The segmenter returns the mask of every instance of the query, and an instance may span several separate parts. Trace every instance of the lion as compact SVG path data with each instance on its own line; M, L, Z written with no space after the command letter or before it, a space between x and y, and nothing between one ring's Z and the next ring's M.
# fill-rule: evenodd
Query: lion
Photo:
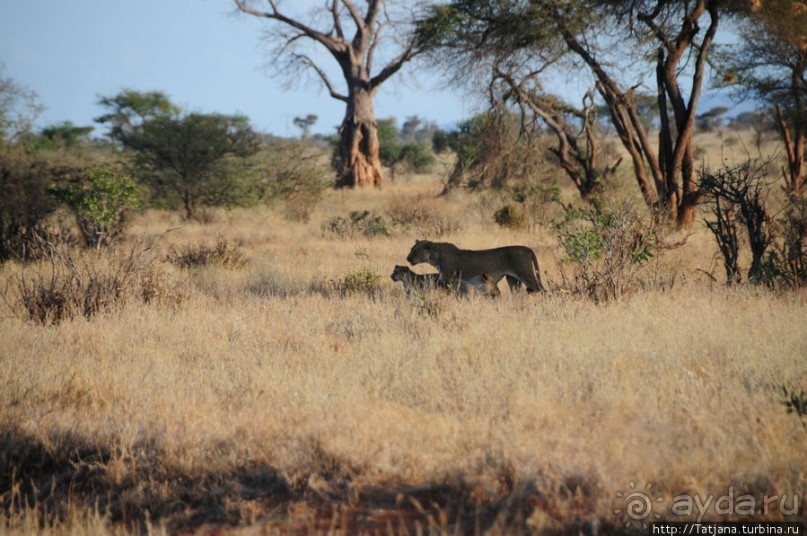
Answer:
M497 297L501 294L496 282L490 274L485 273L480 276L470 280L456 279L446 283L440 282L439 273L425 274L417 274L406 266L396 265L391 275L391 279L396 282L401 282L407 295L418 291L422 292L434 289L439 287L448 290L455 289L460 296L467 296L473 294L478 294L491 297Z
M411 295L413 292L431 290L439 285L439 273L427 274L417 274L408 267L400 265L396 265L391 275L392 281L401 282L407 295Z
M484 250L463 250L451 243L416 240L407 257L407 261L412 265L427 263L438 269L440 283L445 283L458 279L468 281L473 281L488 273L494 283L498 283L503 277L507 278L508 285L512 291L524 285L529 293L543 290L537 258L533 250L525 246L508 246Z
M499 297L501 293L495 280L489 273L484 273L477 278L473 278L470 280L460 279L458 284L459 294L462 296L468 296L472 294L477 294L493 298Z

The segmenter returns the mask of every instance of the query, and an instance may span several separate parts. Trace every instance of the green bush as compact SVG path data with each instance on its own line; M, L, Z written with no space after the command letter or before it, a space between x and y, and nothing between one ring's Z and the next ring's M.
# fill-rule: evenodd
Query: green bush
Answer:
M583 293L597 302L620 297L637 289L640 283L639 275L641 268L653 258L660 249L657 229L649 218L640 216L632 205L623 205L607 210L593 209L575 214L559 228L559 241L564 250L567 262L574 266L574 275L570 285L570 291Z
M377 120L379 147L379 158L384 166L389 167L393 180L396 173L401 170L419 174L429 173L437 159L431 147L426 143L416 141L405 143L401 140L401 134L398 129L394 118Z
M51 193L68 206L75 216L78 227L88 247L97 248L103 245L109 245L123 231L125 219L125 211L138 206L138 188L135 182L128 176L105 167L86 170L82 175L78 183L64 188L51 188Z
M379 291L381 278L380 274L372 268L367 267L363 267L344 276L341 281L339 286L342 291L349 293L361 293L373 295Z
M410 143L401 147L399 161L402 165L410 171L417 174L425 174L431 172L436 160L436 156L425 144L419 143Z

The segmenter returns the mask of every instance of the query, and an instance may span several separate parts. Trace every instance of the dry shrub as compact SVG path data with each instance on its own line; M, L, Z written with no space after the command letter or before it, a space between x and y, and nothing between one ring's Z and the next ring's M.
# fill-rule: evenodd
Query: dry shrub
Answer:
M196 268L211 265L216 265L226 269L237 270L244 268L248 262L240 243L231 243L222 237L219 237L215 245L202 244L171 247L166 260L171 263L182 268Z
M381 214L367 210L351 211L347 217L337 216L330 219L322 225L322 231L324 235L333 235L343 238L353 238L359 236L373 237L378 236L389 237L395 235L405 235L414 233L420 236L438 237L459 230L460 226L458 222L440 214L431 208L415 203L411 204L395 204Z
M375 269L368 267L363 267L347 274L335 282L335 288L341 294L365 294L371 296L378 296L381 291L381 276Z
M512 229L525 228L527 221L524 212L517 206L513 204L506 204L494 213L494 221L501 227Z
M324 235L334 235L343 238L353 238L361 235L369 237L378 236L390 237L396 224L393 220L388 219L383 216L367 210L357 210L350 212L347 218L340 216L333 217L323 224L321 228Z
M222 214L222 210L218 207L202 206L195 209L192 219L196 222L203 225L210 225L222 222L225 219Z
M138 243L125 252L118 250L96 256L78 258L67 248L51 247L46 260L25 271L16 281L17 304L14 309L21 309L27 319L43 325L54 324L81 316L88 318L98 313L118 308L131 301L150 303L175 304L182 301L184 294L180 286L172 281L154 265L153 249Z
M14 147L0 143L0 190L3 194L0 198L0 263L12 258L23 260L30 260L28 245L42 234L46 218L57 209L55 201L47 192L47 185L57 177L53 169L45 159L28 154L22 147Z
M433 208L423 204L421 199L414 202L393 204L386 212L390 219L401 228L408 232L413 232L420 236L438 237L458 231L460 227L458 222L441 214Z
M354 266L352 270L342 276L327 280L315 280L308 287L309 291L328 297L337 296L344 297L354 295L364 295L373 298L379 298L383 292L382 277L375 267L371 265L367 251L362 248L358 248L354 252L355 257L364 261Z
M187 280L179 280L174 277L166 270L164 265L159 265L152 263L147 266L139 275L139 287L140 297L145 304L153 304L164 307L175 307L181 304L189 297L190 291L190 287Z

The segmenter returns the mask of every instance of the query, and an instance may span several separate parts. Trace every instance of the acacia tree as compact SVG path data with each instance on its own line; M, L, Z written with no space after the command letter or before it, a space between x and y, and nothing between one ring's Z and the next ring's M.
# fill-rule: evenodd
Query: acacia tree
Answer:
M125 88L116 95L99 98L98 104L109 111L95 119L96 122L109 125L109 137L122 143L129 137L141 130L148 121L159 118L166 118L177 117L180 113L180 108L171 102L168 96L161 91L143 92Z
M146 122L141 129L123 138L125 146L136 151L140 167L153 175L155 184L160 190L180 196L187 220L193 218L198 201L232 194L235 187L226 168L229 158L246 158L255 154L260 148L258 135L253 131L246 116L191 113L179 118L159 117Z
M142 92L127 89L113 96L99 98L99 104L107 109L107 113L97 118L97 122L110 125L109 136L120 143L123 148L134 151L136 155L135 161L140 173L159 195L171 200L179 198L187 219L194 218L196 207L201 200L210 203L231 202L239 196L244 179L231 172L231 164L251 157L260 150L259 136L252 128L247 117L239 115L184 113L162 91Z
M592 0L576 2L561 0L455 0L447 6L438 6L420 28L425 42L468 51L468 38L476 43L474 55L492 45L494 49L502 46L521 57L538 59L538 66L527 72L533 86L540 87L540 78L548 67L561 58L585 66L594 80L596 89L606 104L614 127L633 164L633 171L645 201L652 210L665 212L680 226L692 225L700 196L696 181L692 140L707 58L719 23L719 0ZM637 90L648 70L654 74L660 120L658 143L655 148L636 101ZM626 75L637 70L627 69L625 64L638 59L639 82ZM708 25L704 33L700 25L707 18ZM648 64L645 58L656 58ZM669 103L673 116L667 112Z
M373 99L380 86L396 73L417 54L415 39L410 38L402 44L399 53L390 58L381 69L376 69L375 60L386 29L394 24L382 0L368 0L363 13L352 0L327 0L321 11L329 19L324 30L280 10L278 0L265 0L265 9L260 9L248 0L234 0L238 9L244 13L275 22L283 29L277 37L280 46L276 56L286 55L292 62L310 69L320 78L332 98L346 104L345 116L339 129L339 164L337 186L350 187L380 186L384 180L379 154L379 144L373 103ZM345 88L342 92L332 83L325 71L311 56L298 51L293 47L299 40L308 40L325 49L337 63L344 79Z
M5 66L0 62L0 143L17 141L25 134L30 132L33 124L44 108L35 92L5 75Z
M586 199L598 189L602 179L614 171L621 159L603 166L594 129L596 125L596 110L593 92L586 93L579 109L543 89L542 80L546 72L560 62L567 52L558 32L546 31L527 2L461 0L432 8L432 15L419 26L419 37L424 47L436 53L435 60L454 70L457 79L467 79L469 74L477 74L487 86L493 112L514 102L521 120L521 139L529 139L537 124L543 124L557 140L556 145L548 149L560 167L573 182L582 198ZM505 151L494 151L500 156Z
M740 13L742 15L737 34L740 39L737 45L727 48L720 58L724 82L738 88L739 97L753 97L772 106L775 110L777 126L786 150L787 168L782 170L785 181L785 191L794 198L802 198L804 194L805 172L805 140L807 136L807 3L800 0L771 0L765 2L763 10L761 4L753 3Z

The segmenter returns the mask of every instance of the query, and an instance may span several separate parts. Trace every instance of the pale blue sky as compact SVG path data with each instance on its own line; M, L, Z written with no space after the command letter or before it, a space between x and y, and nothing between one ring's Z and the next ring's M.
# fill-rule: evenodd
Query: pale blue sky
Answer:
M271 22L236 13L232 0L0 0L0 60L5 66L5 75L35 91L47 108L36 125L40 127L67 120L79 125L95 125L92 119L103 113L96 103L99 96L112 96L124 88L165 91L173 101L191 111L246 114L257 129L280 135L297 135L293 117L314 113L320 117L313 131L332 134L344 115L344 104L331 98L318 82L309 79L288 90L285 79L266 66L269 58L263 37ZM400 125L406 117L417 114L446 128L472 115L484 105L484 91L472 96L466 90L446 91L437 73L432 72L415 78L399 74L382 86L375 103L378 118L396 116ZM583 93L587 78L582 73L564 72L550 86L566 99ZM284 9L307 12L307 6L322 4L319 0L284 0ZM701 103L701 111L726 101L707 91ZM326 56L323 64L334 74L335 63ZM96 125L96 135L103 133L103 127ZM336 74L334 84L342 82Z
M314 132L332 133L344 114L344 104L331 98L317 83L303 83L291 91L284 87L284 80L266 66L268 57L261 38L269 22L234 13L232 0L0 0L0 62L5 63L5 75L35 91L47 108L36 125L40 127L66 120L89 126L102 111L96 104L99 95L110 96L125 88L145 91L162 90L184 108L194 111L247 114L257 129L281 135L297 134L292 118L312 113L320 116ZM420 79L414 84L408 76L391 79L376 96L377 117L397 116L399 124L408 116L416 114L446 127L473 114L480 101L464 93L441 90L436 78ZM293 8L311 0L286 1L285 5ZM96 126L96 135L104 131L102 126Z

